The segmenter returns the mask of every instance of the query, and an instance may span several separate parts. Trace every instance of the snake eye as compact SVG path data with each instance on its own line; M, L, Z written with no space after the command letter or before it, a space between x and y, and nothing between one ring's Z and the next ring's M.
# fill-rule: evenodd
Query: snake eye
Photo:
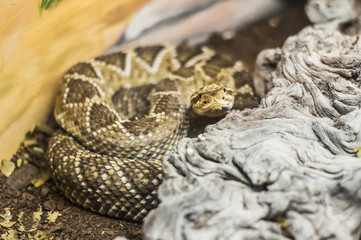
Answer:
M227 91L226 88L223 88L223 91L226 92Z
M200 93L198 94L193 94L191 97L191 104L195 104L200 101L200 100L202 96L202 94Z

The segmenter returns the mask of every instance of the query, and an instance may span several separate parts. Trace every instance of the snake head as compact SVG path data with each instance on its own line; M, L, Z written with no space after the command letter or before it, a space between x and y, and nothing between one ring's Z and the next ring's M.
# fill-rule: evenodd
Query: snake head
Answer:
M213 117L217 117L221 116L225 114L233 107L234 99L235 94L233 89L215 84L210 84L200 89L192 94L190 99L191 105L194 111L198 114L204 116Z

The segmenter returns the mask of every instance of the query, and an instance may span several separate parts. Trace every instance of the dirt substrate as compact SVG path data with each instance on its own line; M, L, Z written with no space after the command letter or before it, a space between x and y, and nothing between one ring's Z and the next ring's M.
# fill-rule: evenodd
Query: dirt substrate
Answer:
M47 141L50 135L43 130L39 132L36 128L32 133L28 133L24 142L12 159L16 163L23 166L16 169L8 179L0 171L0 239L112 239L117 236L124 236L130 239L142 239L141 224L127 222L99 215L85 210L73 204L62 196L51 180L38 187L33 186L32 180L42 174L46 176L46 161L44 155ZM257 55L262 49L280 46L288 36L296 33L303 27L309 24L304 14L303 1L300 1L296 4L288 7L269 19L263 20L247 28L238 31L232 39L224 40L218 33L209 38L209 45L223 52L233 58L239 58L243 60L249 72L253 72L253 64ZM198 119L193 121L190 136L194 136L203 131L205 125L212 122L202 120L200 125Z

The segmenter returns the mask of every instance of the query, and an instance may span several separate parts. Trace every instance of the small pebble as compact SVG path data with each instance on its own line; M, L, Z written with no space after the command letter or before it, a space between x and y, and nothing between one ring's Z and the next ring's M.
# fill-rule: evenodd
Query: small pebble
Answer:
M65 204L65 199L62 197L60 197L57 202L57 210L62 210L64 208Z
M29 201L33 201L35 198L35 196L27 192L24 192L22 196L22 198L28 200Z
M44 209L48 211L54 210L56 208L56 204L54 200L50 199L50 200L45 201L43 204Z

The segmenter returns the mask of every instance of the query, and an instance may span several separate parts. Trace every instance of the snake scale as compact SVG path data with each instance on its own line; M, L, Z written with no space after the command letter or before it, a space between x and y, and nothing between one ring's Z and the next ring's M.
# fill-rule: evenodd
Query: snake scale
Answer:
M257 102L249 82L237 85L235 76L242 70L242 64L225 60L208 47L178 46L153 46L136 48L104 55L81 62L70 68L64 75L56 101L54 113L56 121L62 127L52 137L48 145L47 156L56 185L71 201L95 212L127 220L142 221L149 211L158 205L157 189L162 181L162 159L169 154L180 139L186 136L189 124L190 105L199 115L216 116L224 115L232 106L235 96L239 96L241 108L248 106L255 106ZM245 101L246 97L251 100Z

